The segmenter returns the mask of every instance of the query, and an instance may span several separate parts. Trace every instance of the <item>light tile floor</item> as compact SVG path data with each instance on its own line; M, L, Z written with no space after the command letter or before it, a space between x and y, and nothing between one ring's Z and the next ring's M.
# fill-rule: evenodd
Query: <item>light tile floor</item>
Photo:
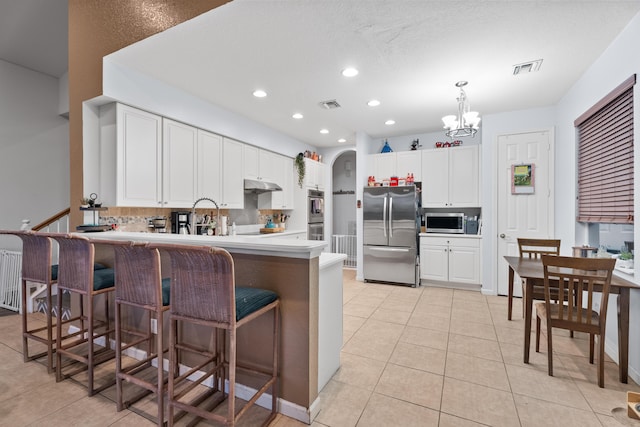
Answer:
M588 338L582 334L572 339L563 331L554 332L554 378L547 375L546 339L542 338L541 353L531 352L531 364L523 365L523 324L520 300L515 301L513 322L506 320L507 302L505 297L483 296L477 292L430 287L415 288L357 282L354 270L344 270L344 344L341 356L341 367L320 394L322 408L312 425L316 427L423 426L458 427L487 426L599 426L612 427L621 425L612 414L612 409L626 406L626 390L640 391L636 383L622 384L617 381L617 365L609 359L606 364L605 390L597 386L595 365L588 364ZM47 375L43 363L22 363L19 316L7 316L0 320L0 426L54 426L58 425L137 426L154 425L151 421L131 411L116 412L113 388L89 399L83 385L74 381L55 382L54 376ZM279 415L272 425L277 427L304 426L298 421ZM255 425L261 414L248 417L242 425Z

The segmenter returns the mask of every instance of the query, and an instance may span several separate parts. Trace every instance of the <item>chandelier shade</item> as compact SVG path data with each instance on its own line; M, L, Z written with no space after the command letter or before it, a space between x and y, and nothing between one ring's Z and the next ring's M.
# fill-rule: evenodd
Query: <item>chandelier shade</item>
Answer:
M480 121L479 112L471 111L466 94L463 88L469 83L465 81L459 81L454 85L460 89L460 93L457 99L458 103L458 111L457 115L448 115L443 117L442 120L444 124L445 134L449 137L454 138L459 137L474 136L478 130Z

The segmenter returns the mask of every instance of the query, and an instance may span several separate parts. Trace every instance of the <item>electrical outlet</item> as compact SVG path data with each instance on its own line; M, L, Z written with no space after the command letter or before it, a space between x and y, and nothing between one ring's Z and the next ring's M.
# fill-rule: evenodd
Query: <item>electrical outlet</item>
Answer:
M157 334L157 319L151 319L151 331L153 334Z

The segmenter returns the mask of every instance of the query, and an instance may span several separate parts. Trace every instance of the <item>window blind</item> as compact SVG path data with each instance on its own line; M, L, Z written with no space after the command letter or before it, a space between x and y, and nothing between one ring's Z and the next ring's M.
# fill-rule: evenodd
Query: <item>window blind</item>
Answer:
M575 121L578 138L578 222L617 223L634 223L634 153L633 88L636 79L634 74Z

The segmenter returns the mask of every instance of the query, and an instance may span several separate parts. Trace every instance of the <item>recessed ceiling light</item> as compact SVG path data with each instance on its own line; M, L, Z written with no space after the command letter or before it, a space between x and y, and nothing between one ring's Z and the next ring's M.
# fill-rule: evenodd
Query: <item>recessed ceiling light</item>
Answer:
M320 132L322 134L328 134L329 132L329 130L325 129L321 129Z
M345 138L342 138L338 139L338 142L341 143L345 143L346 141L346 139Z
M253 93L254 96L259 98L266 97L267 95L267 93L263 90L255 90Z
M375 107L380 105L380 101L375 99L372 99L366 104L371 107Z
M353 77L357 75L358 75L359 71L357 69L350 67L343 70L342 71L342 75L346 77Z
M394 125L396 123L395 120L389 119L391 120L387 120L385 123L385 125Z
M302 119L303 117L304 116L300 113L294 113L292 116L292 118L297 119Z

